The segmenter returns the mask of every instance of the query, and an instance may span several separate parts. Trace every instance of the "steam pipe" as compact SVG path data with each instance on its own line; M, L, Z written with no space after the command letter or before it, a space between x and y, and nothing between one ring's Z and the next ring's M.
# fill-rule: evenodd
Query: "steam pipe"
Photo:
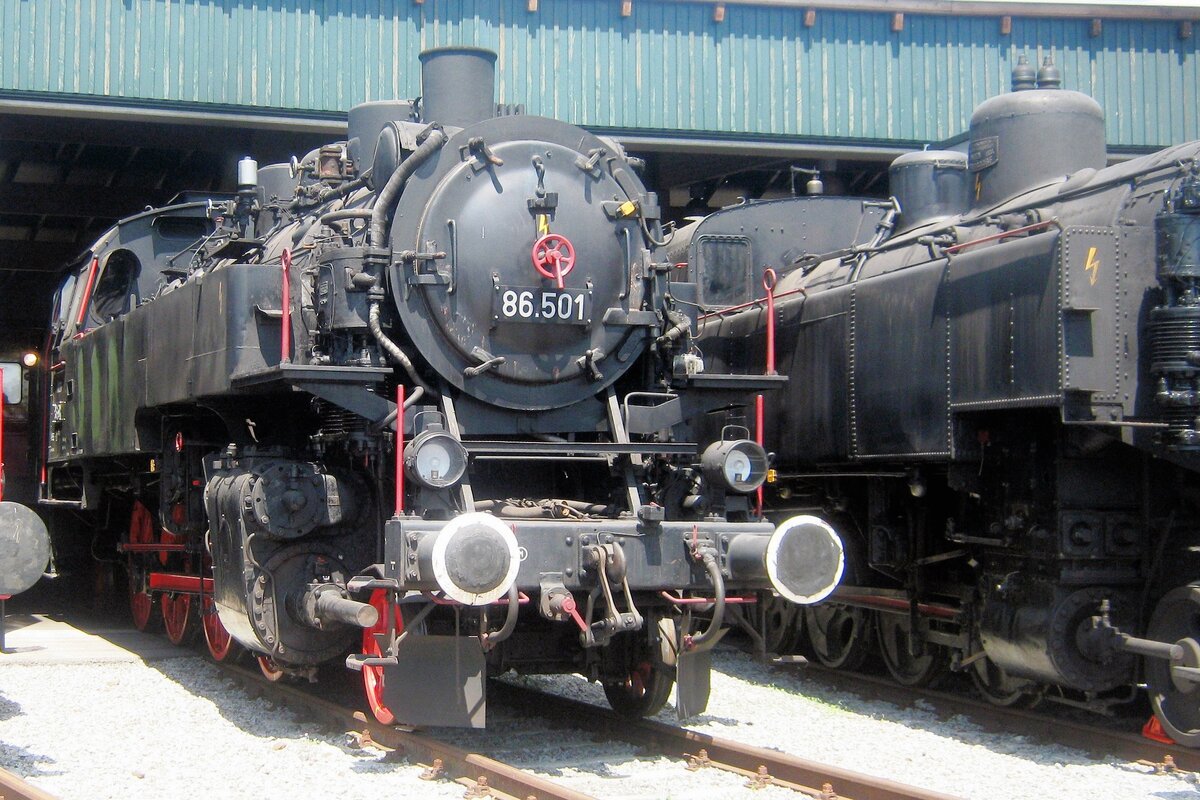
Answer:
M348 195L358 189L366 186L371 175L371 170L367 169L357 178L342 184L335 188L324 189L319 193L319 202L326 202L337 197L342 197Z
M380 302L377 298L370 302L368 320L370 331L389 356L403 367L412 382L427 393L433 394L432 390L418 375L412 362L402 349L383 332L380 322Z
M714 596L712 618L710 625L703 631L690 638L690 645L694 647L704 644L714 638L722 626L725 606L725 589L724 580L713 552L705 551L702 556L703 563L714 587Z
M420 144L409 158L405 160L396 168L381 191L372 211L371 222L368 235L368 245L376 248L383 247L392 213L405 184L415 170L442 147L448 139L441 127L435 124L426 139Z
M665 345L678 339L690 331L690 319L682 313L676 310L668 309L666 313L667 320L672 323L672 327L656 340L657 345Z
M433 127L426 139L419 145L412 155L397 167L382 190L372 210L368 232L368 247L378 249L384 246L391 217L404 186L415 170L442 147L448 139L441 127ZM433 391L418 375L411 361L396 343L385 335L380 324L380 301L377 297L370 302L368 323L372 334L389 356L402 366L414 384L432 395Z
M507 611L505 621L501 629L493 633L484 633L481 637L484 649L489 650L512 635L515 629L519 615L520 597L519 590L515 580L510 587L508 593Z
M420 400L425 394L424 389L420 387L416 387L413 392L405 397L403 401L403 406L406 410ZM396 421L399 410L395 409L390 412L381 420L375 424L375 428L382 429L390 426Z
M342 209L326 213L319 218L320 223L324 225L328 225L333 222L357 219L371 219L373 215L373 209L359 209Z

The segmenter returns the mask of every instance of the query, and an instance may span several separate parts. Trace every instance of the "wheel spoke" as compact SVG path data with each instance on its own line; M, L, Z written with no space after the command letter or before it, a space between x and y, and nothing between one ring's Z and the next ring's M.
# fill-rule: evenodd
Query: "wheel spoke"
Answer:
M949 663L948 655L943 648L923 642L914 642L909 616L882 612L877 615L876 624L880 653L888 671L897 682L906 686L929 686L945 673ZM914 645L920 648L914 655Z
M835 603L823 603L805 608L805 628L809 644L818 662L830 668L856 669L862 666L869 652L870 615L862 609Z
M756 605L755 616L756 626L764 638L764 646L767 652L779 655L792 655L799 651L803 618L802 607L770 592L762 592Z

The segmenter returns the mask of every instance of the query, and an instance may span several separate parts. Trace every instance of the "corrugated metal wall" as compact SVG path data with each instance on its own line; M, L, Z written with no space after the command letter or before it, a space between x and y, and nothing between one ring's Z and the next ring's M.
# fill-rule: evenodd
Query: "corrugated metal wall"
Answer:
M964 131L972 106L1007 87L1009 71L1017 53L1054 53L1068 86L1093 94L1107 110L1109 141L1120 146L1161 145L1200 137L1200 67L1196 38L1179 39L1177 23L1106 19L1101 35L1092 37L1089 21L1013 18L1011 35L1001 35L998 18L906 15L904 30L892 33L887 13L818 10L813 27L804 26L804 9L729 5L723 23L714 22L711 4L635 0L631 17L622 18L615 0L542 0L534 13L524 0L224 0L0 0L0 92L33 92L315 111L343 111L358 101L418 95L417 53L424 47L471 43L499 50L499 100L586 126L772 136L835 137L861 140L938 141Z

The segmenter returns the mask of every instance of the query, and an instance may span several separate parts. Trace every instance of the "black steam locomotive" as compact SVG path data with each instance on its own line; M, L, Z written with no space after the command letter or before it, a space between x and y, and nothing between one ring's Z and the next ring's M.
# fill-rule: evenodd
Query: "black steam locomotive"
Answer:
M314 675L318 664L342 658L361 672L376 717L418 724L482 726L486 672L578 672L603 683L613 707L630 714L654 713L677 681L680 714L701 711L708 695L708 649L719 636L724 607L769 586L793 600L817 600L832 590L842 570L841 544L824 523L794 520L778 527L757 517L750 496L766 477L767 455L735 417L703 447L690 437L696 420L725 419L750 390L779 385L779 377L705 372L691 350L693 286L672 282L672 266L653 257L662 234L657 203L618 144L566 124L495 105L493 52L449 47L421 54L423 95L419 102L371 102L349 111L349 138L285 165L239 163L236 195L193 197L121 221L80 259L60 291L48 350L45 503L87 513L100 553L108 542L128 564L131 604L137 625L164 624L169 638L182 643L199 622L214 658L249 648L269 675ZM72 531L56 530L56 548L64 550Z
M1107 167L1102 109L1084 94L1062 89L1058 70L1048 61L1037 74L1023 59L1013 73L1013 93L986 100L971 116L968 150L908 153L891 164L889 201L816 196L747 204L715 213L680 238L674 259L687 258L707 309L698 341L707 363L735 371L760 366L774 348L789 383L766 401L766 445L777 453L777 480L766 487L766 502L774 515L813 514L836 529L846 544L846 576L831 601L801 611L777 604L762 615L769 647L785 650L804 643L826 665L853 667L875 646L893 677L908 685L927 683L949 665L969 672L988 699L1006 705L1048 698L1098 709L1131 699L1144 680L1163 728L1180 743L1200 745L1200 190L1200 143L1193 142ZM778 271L768 314L762 268Z

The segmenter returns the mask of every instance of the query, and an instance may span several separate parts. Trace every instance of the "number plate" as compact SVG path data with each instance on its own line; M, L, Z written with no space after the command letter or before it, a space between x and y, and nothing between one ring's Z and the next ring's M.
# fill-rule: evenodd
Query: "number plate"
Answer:
M590 292L579 289L547 289L535 287L497 286L493 312L495 320L506 322L540 322L583 325L591 322Z

